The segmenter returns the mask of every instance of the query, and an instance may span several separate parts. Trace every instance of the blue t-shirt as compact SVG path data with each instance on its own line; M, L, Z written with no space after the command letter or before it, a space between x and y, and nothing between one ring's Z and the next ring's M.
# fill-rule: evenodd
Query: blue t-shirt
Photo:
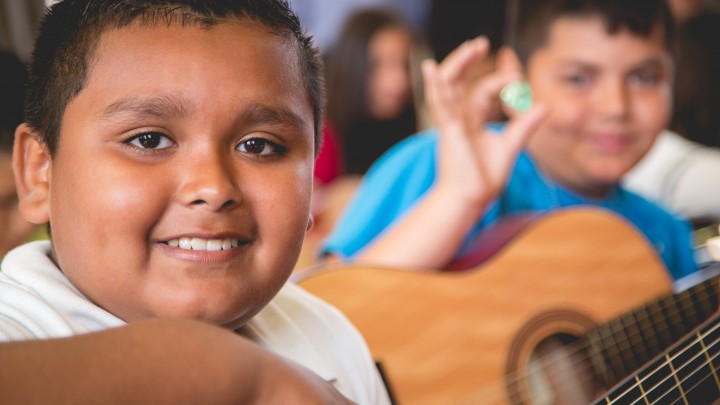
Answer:
M678 279L697 270L693 252L691 228L689 224L655 204L618 186L604 199L590 199L572 192L545 177L538 169L527 152L522 152L519 156L504 193L489 207L483 218L467 236L463 245L456 256L463 255L477 233L509 214L525 212L545 212L564 207L587 205L603 207L624 217L642 232L659 254L674 278ZM328 238L324 241L323 252L350 258L360 251L393 222L407 212L432 185L436 175L436 155L438 135L433 129L410 137L397 144L382 156L368 171L353 198Z

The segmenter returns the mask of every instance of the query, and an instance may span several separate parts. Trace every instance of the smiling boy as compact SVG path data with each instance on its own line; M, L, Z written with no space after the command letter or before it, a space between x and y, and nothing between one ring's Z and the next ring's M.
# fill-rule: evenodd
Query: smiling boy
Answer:
M286 282L297 260L305 231L313 224L309 213L313 167L323 100L321 67L316 50L304 33L284 0L210 1L68 0L54 4L42 24L31 68L27 121L16 130L14 162L22 216L34 223L50 223L52 241L25 245L7 254L0 275L0 341L15 341L65 337L92 332L99 333L47 342L81 352L76 364L66 364L67 374L104 356L102 341L118 340L112 354L126 354L131 370L110 361L93 365L104 372L88 376L89 394L112 400L151 400L162 392L168 402L225 394L228 401L345 403L338 392L359 403L387 403L387 396L361 337L337 311ZM219 349L207 350L215 368L197 370L174 384L217 378L219 373L238 380L215 393L215 382L174 399L166 386L189 359L180 359L159 371L157 386L145 393L132 384L150 365L122 338L148 334L150 347L157 337L190 327L202 345L223 341L230 359L216 359ZM72 387L55 388L61 397L44 397L31 386L38 383L21 374L1 381L19 385L9 399L73 398ZM237 332L270 352L193 323L145 323L157 319L194 319ZM19 353L46 353L34 342L35 351L19 343L0 345L0 362L8 369ZM19 364L17 370L44 375L61 361L59 355L37 359L44 365L29 369ZM131 382L127 387L103 389L109 378ZM332 385L269 352L292 359ZM173 353L175 343L171 338L163 352ZM264 379L275 370L278 380ZM177 347L177 357L188 351Z
M351 204L323 246L325 253L355 260L414 268L441 268L470 247L473 237L505 215L528 211L545 212L578 205L600 206L623 216L648 238L675 279L695 271L689 225L653 204L618 186L621 177L641 159L669 120L673 67L670 51L672 20L664 0L638 2L594 0L572 1L555 0L519 1L512 46L517 55L509 50L502 55L499 70L474 86L463 84L471 66L487 54L488 42L481 38L462 45L439 66L427 61L424 68L429 103L437 128L405 140L383 156L369 172ZM530 84L536 106L526 114L510 110L511 119L499 135L485 125L491 106L504 86L522 76Z

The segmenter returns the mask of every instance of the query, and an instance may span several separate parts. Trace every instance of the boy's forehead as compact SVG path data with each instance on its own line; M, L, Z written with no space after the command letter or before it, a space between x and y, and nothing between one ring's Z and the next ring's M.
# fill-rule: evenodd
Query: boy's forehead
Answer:
M306 95L301 69L299 53L291 38L274 34L268 27L249 19L232 19L210 26L171 24L146 24L136 21L125 27L106 30L99 38L93 55L85 88L78 96L89 90L94 94L99 90L107 96L96 105L102 116L116 112L131 112L146 115L180 116L194 109L199 92L191 91L201 89L199 82L192 82L191 71L211 71L217 86L214 94L228 101L246 99L237 115L258 116L271 109L256 108L261 104L246 97L258 97L268 101L265 105L298 104L297 98L304 102L299 108L282 106L274 110L281 112L275 116L288 117L285 121L312 125L313 119L308 97L298 97L294 95ZM120 92L104 91L119 83L128 83L143 94L130 91L124 96ZM228 94L228 90L241 81L245 91ZM165 73L189 79L175 81L162 79ZM144 66L145 74L137 74L139 65ZM150 87L158 90L150 95L146 92ZM246 72L241 78L237 72ZM217 45L208 46L210 42Z
M261 53L266 57L270 57L284 62L280 69L263 69L266 74L281 72L282 79L288 79L287 72L297 69L299 74L291 74L292 82L302 82L299 51L291 38L278 34L259 22L245 18L225 20L209 26L175 23L168 24L156 23L147 23L136 20L124 27L105 30L100 36L89 61L90 77L97 68L100 61L106 66L118 65L118 61L126 62L125 53L143 54L154 53L154 58L167 59L168 63L191 66L195 62L202 61L203 51L196 48L176 46L178 41L191 40L205 33L217 33L213 38L213 46L208 48L231 50L220 61L233 64L240 69ZM171 56L172 51L181 54L187 52L187 57L180 60ZM237 64L238 59L248 61L247 63ZM146 36L147 40L137 40ZM143 60L136 60L142 64Z
M670 54L665 36L664 27L659 20L650 32L645 35L632 32L628 27L621 27L616 31L611 31L610 27L606 20L600 16L562 16L555 19L551 22L545 35L544 43L536 49L533 53L547 47L561 47L567 44L576 43L591 35L595 41L614 41L620 38L631 38L651 48L655 48L665 53ZM594 44L588 41L585 45L591 50Z

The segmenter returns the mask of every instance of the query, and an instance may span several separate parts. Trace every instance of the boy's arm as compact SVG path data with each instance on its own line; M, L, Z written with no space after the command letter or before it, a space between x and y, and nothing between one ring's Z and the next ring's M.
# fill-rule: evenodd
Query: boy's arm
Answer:
M153 320L139 322L115 329L60 339L0 343L0 404L40 403L166 403L171 404L184 403L280 404L291 403L330 404L351 404L329 384L305 368L271 353L229 331L199 322L182 320Z
M463 44L438 65L431 61L424 62L423 69L427 104L440 134L436 180L433 186L413 208L380 235L354 258L359 261L414 268L440 269L450 261L471 229L481 218L489 204L502 190L519 151L544 116L544 110L537 107L509 122L502 135L487 132L486 124L502 88L509 82L521 78L518 71L496 71L475 84L468 84L468 76L472 74L472 65L483 58L489 50L487 39L481 38Z

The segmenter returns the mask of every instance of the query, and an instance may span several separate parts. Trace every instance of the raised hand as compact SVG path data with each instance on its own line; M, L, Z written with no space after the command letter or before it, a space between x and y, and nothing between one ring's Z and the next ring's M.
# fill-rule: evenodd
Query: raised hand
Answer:
M472 66L487 56L489 44L486 38L479 38L462 44L439 65L429 59L422 63L427 105L440 135L438 161L437 186L441 191L478 208L477 216L481 214L487 203L496 197L504 187L518 154L545 114L543 106L538 106L510 121L501 134L494 133L486 128L487 121L496 108L502 88L514 80L520 80L521 72L512 67L496 71L472 83L468 79L472 74Z
M439 132L437 172L433 185L410 210L374 239L354 260L415 269L441 269L452 259L461 246L468 233L481 218L490 203L503 189L520 150L545 115L545 109L539 105L509 122L500 135L486 130L487 122L499 100L500 89L513 80L519 80L521 76L519 69L506 68L491 73L480 79L473 80L475 65L486 57L489 47L487 39L479 38L462 45L452 53L439 65L432 61L423 62L423 71L427 104Z

